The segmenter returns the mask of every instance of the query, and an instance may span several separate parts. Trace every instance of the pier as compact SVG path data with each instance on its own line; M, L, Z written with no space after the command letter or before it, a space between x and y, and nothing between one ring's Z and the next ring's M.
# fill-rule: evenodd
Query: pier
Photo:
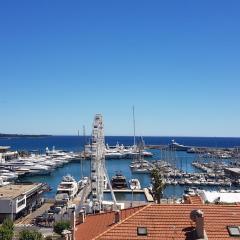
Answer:
M152 196L149 192L148 188L144 188L142 189L133 189L135 190L127 189L113 189L113 192L116 193L143 193L145 196L148 202L152 202L154 201ZM110 189L106 189L105 191L104 189L104 193L110 193L111 191Z
M76 204L77 208L79 208L84 205L84 204L88 198L91 192L91 183L89 179L87 183L82 189L81 189L77 195L71 202L74 204Z

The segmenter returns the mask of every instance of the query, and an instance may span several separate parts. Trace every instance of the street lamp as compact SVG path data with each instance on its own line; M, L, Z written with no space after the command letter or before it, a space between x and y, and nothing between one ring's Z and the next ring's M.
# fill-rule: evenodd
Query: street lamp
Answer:
M134 186L130 189L132 189L132 196L131 207L133 207L133 191L136 190L136 186Z
M10 201L9 205L11 208L11 219L13 222L13 200L11 198Z

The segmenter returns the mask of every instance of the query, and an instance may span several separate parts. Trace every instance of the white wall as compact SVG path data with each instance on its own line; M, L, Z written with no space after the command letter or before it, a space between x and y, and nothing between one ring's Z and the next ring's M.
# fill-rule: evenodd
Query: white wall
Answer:
M11 213L12 211L11 200L7 199L0 199L0 214L3 213ZM13 209L14 211L15 202L13 205Z
M24 195L23 197L16 199L12 200L8 199L0 199L0 214L3 213L17 213L23 210L26 206L26 196ZM18 202L19 202L24 199L25 199L25 204L24 204L19 207L17 207Z

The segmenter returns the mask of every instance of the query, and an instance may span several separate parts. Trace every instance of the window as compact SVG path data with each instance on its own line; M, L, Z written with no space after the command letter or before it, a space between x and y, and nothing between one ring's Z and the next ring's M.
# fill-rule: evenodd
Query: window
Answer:
M137 235L142 236L146 236L147 234L147 228L145 227L137 227Z
M238 237L236 236L240 237L240 230L239 226L227 226L228 231L230 236L231 236Z
M19 201L17 205L18 208L25 204L25 199L24 199L20 201Z

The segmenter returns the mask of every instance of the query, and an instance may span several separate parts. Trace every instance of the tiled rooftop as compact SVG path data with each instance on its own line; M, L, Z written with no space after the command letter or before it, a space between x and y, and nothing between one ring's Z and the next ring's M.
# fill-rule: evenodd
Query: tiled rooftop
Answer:
M190 205L191 204L203 204L202 198L198 195L193 195L195 196L189 196Z
M114 212L106 212L108 213L104 213L93 215L88 215L85 222L84 223L77 226L76 239L77 240L90 240L109 229L116 224L112 223L114 222ZM121 210L121 220L123 220L130 216L136 212L144 207L145 206L138 206L140 207L135 207Z
M137 208L124 210L122 212L122 222L113 225L114 213L106 213L88 217L86 222L78 226L76 238L77 240L84 239L84 240L91 239L109 239L113 240L118 239L118 240L131 239L174 240L187 240L194 239L194 229L195 224L190 220L190 212L195 209L201 209L204 213L205 229L209 240L219 240L236 239L229 236L227 228L228 225L236 225L240 226L240 205L217 205L189 204L167 205L160 205L155 204ZM147 227L148 235L146 236L137 236L137 227Z

